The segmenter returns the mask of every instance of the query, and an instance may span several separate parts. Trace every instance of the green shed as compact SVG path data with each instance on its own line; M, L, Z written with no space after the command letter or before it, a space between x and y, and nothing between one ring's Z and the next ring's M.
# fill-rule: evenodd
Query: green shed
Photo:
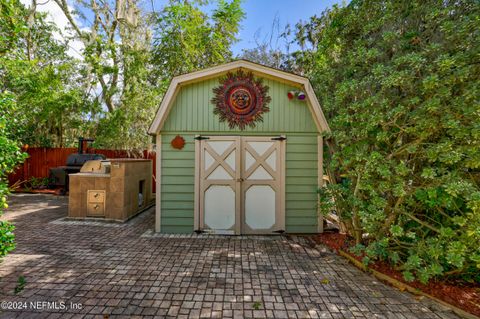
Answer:
M307 78L243 60L232 62L191 73L174 77L162 101L149 132L156 137L157 163L155 228L157 232L171 233L211 232L221 234L242 234L311 233L322 232L323 222L317 211L317 189L322 186L323 174L323 133L330 130L311 85Z

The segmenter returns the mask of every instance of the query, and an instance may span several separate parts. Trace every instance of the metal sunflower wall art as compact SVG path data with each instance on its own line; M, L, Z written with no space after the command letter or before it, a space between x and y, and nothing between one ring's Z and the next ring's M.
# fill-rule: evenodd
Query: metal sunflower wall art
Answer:
M272 99L267 95L269 87L263 84L262 79L256 79L251 72L246 73L240 70L235 73L227 73L226 77L222 78L219 86L213 89L214 95L211 101L215 106L214 113L219 115L221 122L227 121L230 128L239 127L242 131L248 126L255 127L257 121L263 122L263 113L269 112L268 104Z

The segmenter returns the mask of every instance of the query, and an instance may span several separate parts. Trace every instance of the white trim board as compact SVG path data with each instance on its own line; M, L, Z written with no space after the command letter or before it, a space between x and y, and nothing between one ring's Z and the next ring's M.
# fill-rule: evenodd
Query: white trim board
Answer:
M150 127L148 133L152 135L159 134L170 111L176 96L182 85L201 81L213 77L218 76L237 69L245 69L253 72L256 74L284 81L300 87L305 91L309 108L316 124L318 132L330 132L330 129L310 82L307 78L244 60L238 60L229 63L182 75L177 76L173 78Z
M156 137L156 176L155 180L156 184L155 203L156 208L155 209L155 231L160 233L161 229L161 176L162 168L161 153L162 137L159 133Z

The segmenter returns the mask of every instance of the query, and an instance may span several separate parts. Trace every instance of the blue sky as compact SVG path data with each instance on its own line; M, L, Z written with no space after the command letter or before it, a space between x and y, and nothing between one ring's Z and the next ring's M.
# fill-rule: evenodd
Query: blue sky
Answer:
M234 45L233 50L234 54L240 53L242 49L255 47L255 33L260 29L260 40L263 40L265 36L271 33L272 27L272 23L277 16L278 18L281 31L287 23L294 25L301 20L305 21L315 14L320 15L325 9L330 7L336 3L341 3L341 1L325 0L243 0L242 6L246 14L239 36L240 41Z

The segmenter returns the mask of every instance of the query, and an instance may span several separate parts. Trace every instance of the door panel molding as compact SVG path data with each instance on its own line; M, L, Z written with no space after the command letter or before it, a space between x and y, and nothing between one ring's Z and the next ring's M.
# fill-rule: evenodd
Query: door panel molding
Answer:
M225 161L230 154L236 149L236 144L234 141L231 146L226 149L221 155L218 155L214 149L208 144L208 140L203 143L205 148L204 151L207 151L209 155L213 157L215 163L209 167L205 172L205 178L208 178L213 171L220 166L224 169L230 174L232 178L236 178L234 170L229 166ZM234 169L238 171L238 166Z
M245 148L246 149L242 149L242 155L244 154L243 151L248 151L253 157L256 162L247 169L244 173L244 178L250 177L255 170L260 166L261 166L273 177L276 175L275 170L266 163L266 161L270 156L273 152L277 151L278 153L278 148L277 141L272 141L272 145L261 155L256 152L253 147L246 143L242 141L242 143ZM276 167L279 168L278 164Z

